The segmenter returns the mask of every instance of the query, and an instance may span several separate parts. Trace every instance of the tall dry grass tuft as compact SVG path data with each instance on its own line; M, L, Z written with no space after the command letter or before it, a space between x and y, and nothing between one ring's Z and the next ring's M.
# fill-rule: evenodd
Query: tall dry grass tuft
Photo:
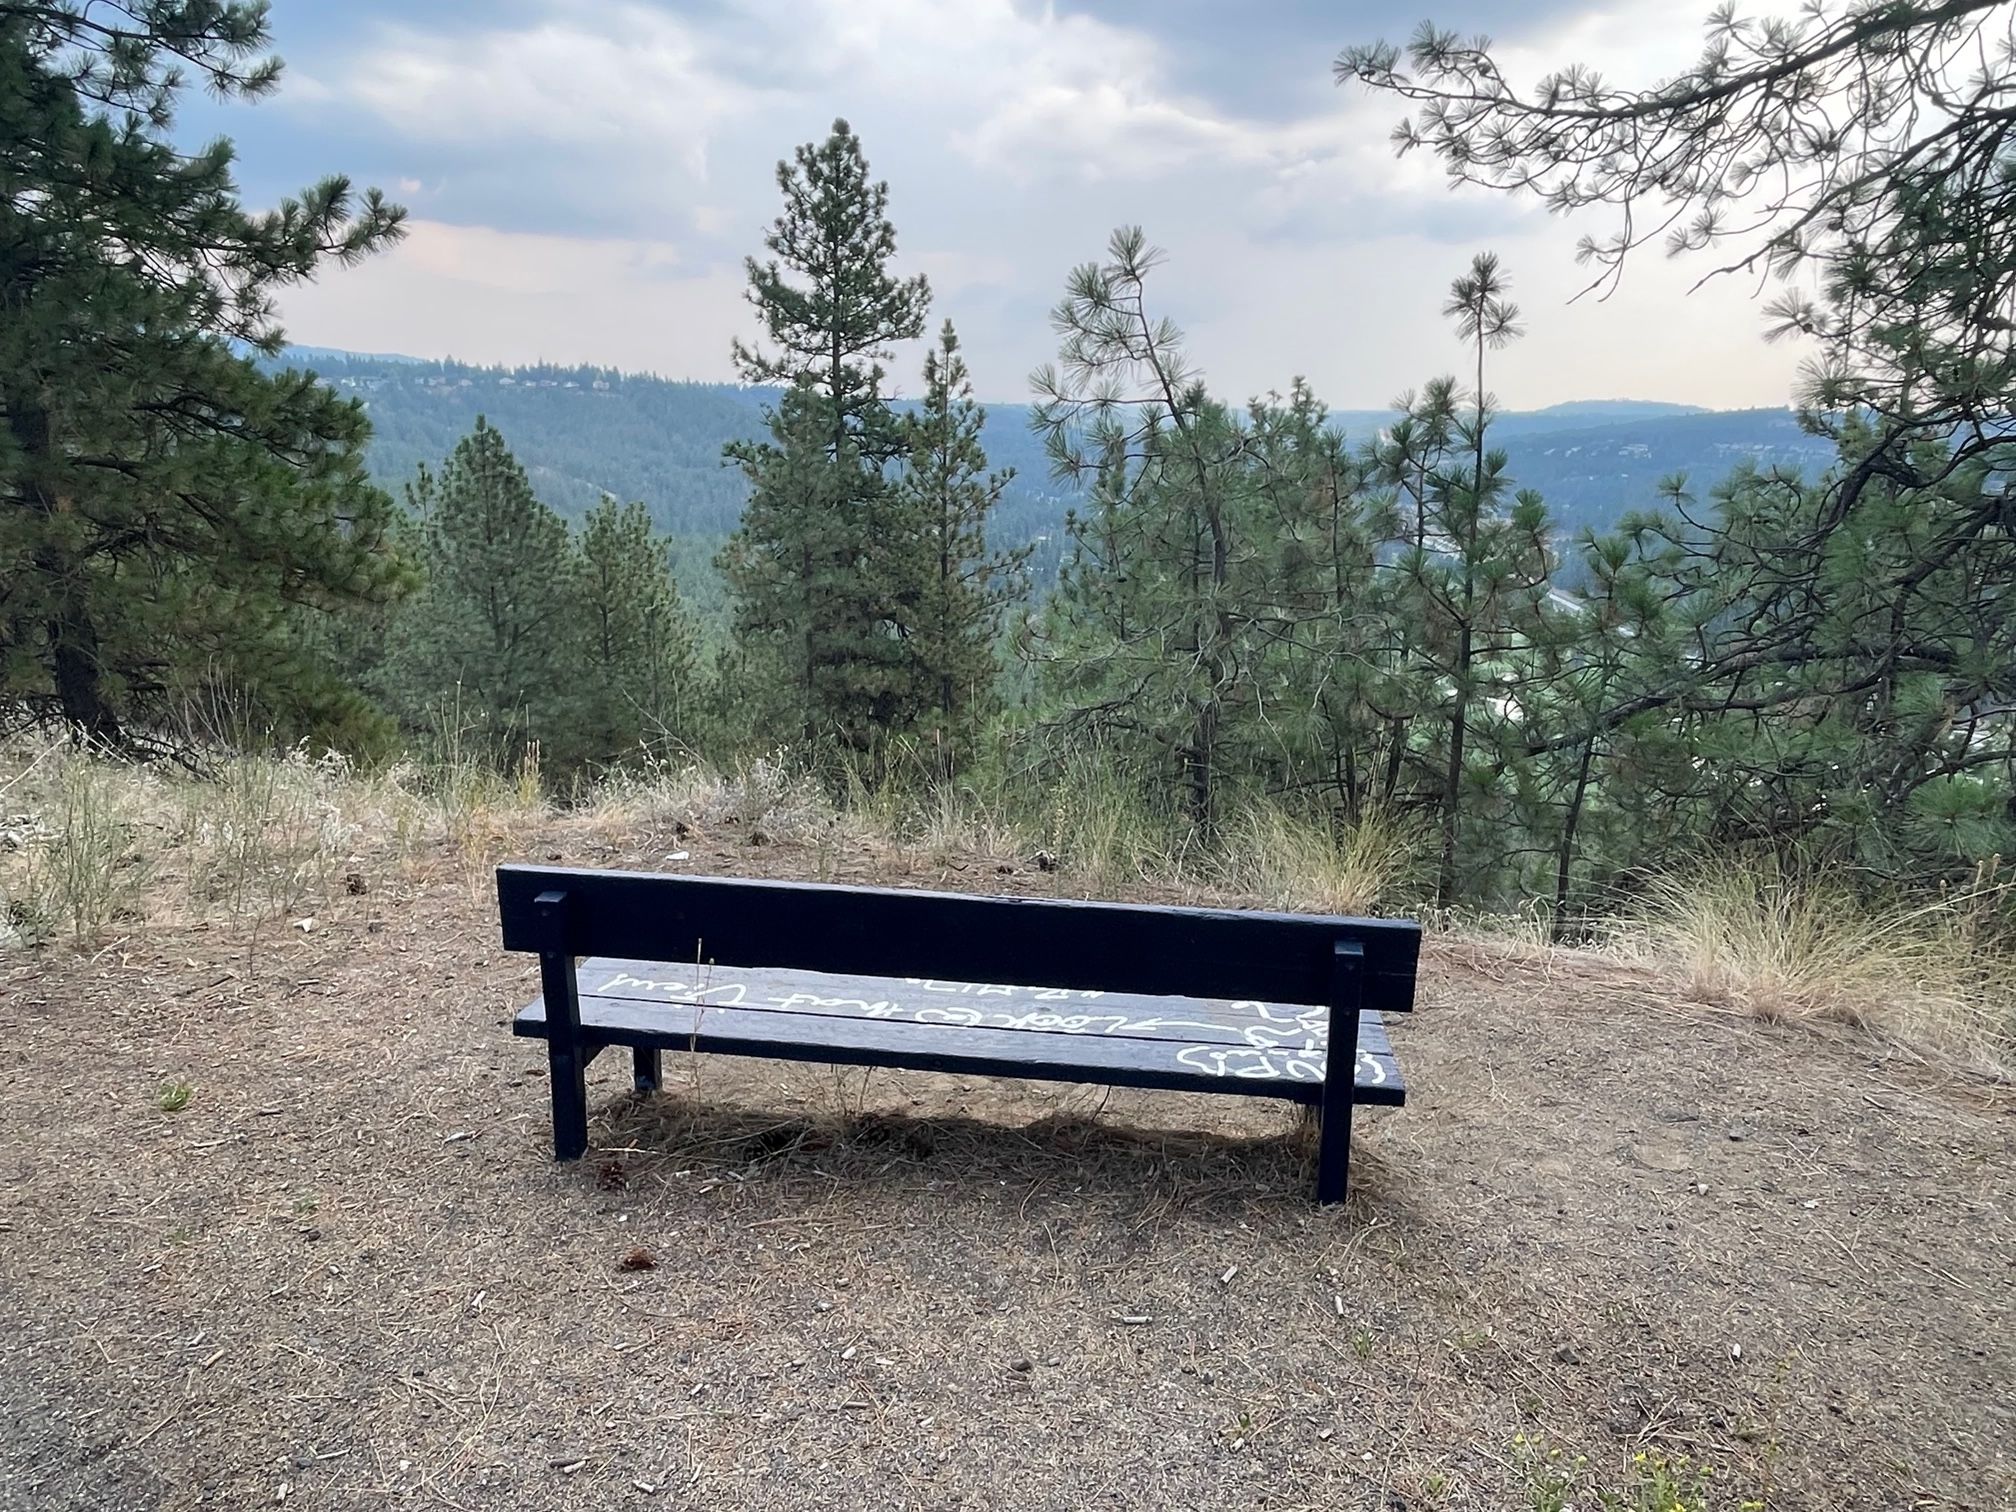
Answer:
M1628 953L1683 974L1694 996L1778 1022L1852 1024L1921 1055L2001 1078L2016 1073L2016 960L2002 922L2010 887L1989 875L1925 901L1873 904L1828 879L1795 874L1768 860L1710 864L1660 880L1637 915L1620 926L1615 941Z
M623 829L635 832L647 849L660 849L663 864L677 868L685 856L684 838L693 830L740 836L749 846L797 842L817 852L817 876L830 881L844 852L869 843L878 832L869 817L839 807L812 774L782 749L721 769L702 762L654 757L603 773L577 791L574 814L596 830Z
M1243 808L1225 828L1222 863L1223 885L1277 908L1332 914L1371 914L1406 893L1422 880L1425 854L1420 827L1389 811L1369 810L1354 822L1340 826L1292 812L1276 803L1259 800Z
M542 787L540 750L536 742L511 755L451 704L434 711L429 749L421 759L397 768L403 786L423 792L431 802L436 823L451 849L463 860L472 884L509 845L511 836L523 825L543 818L551 811Z
M120 926L151 920L227 919L242 924L318 909L337 892L398 868L423 845L443 841L457 857L496 849L477 836L504 836L529 812L522 785L457 769L410 766L363 772L336 755L312 755L304 749L244 753L218 749L202 753L201 772L113 759L60 741L22 739L0 743L0 944L31 945L65 937L86 945Z
M188 910L200 918L220 909L236 920L259 920L314 905L367 853L379 860L403 858L427 829L423 800L400 782L397 773L367 775L333 752L315 756L298 747L280 754L231 755L218 761L208 779L183 781L176 788L182 821L167 843L182 871Z
M1041 843L1015 823L998 799L952 782L934 781L917 801L901 834L935 865L967 857L985 863L1009 863L1041 847Z
M1054 775L1039 802L1021 807L1018 827L1029 841L1050 853L1058 864L1094 887L1107 889L1140 883L1181 881L1192 873L1197 843L1195 837L1149 804L1140 785L1094 751L1072 754Z
M160 807L158 785L79 751L44 746L5 784L6 801L13 815L8 829L8 864L0 867L0 903L4 903L4 937L35 944L64 935L85 945L118 925L137 921L158 866L159 846L153 819Z
M694 818L704 825L738 825L745 830L759 831L771 839L816 842L845 827L852 834L858 827L843 824L843 814L811 771L794 761L788 752L781 749L736 765L708 784L706 769L694 770L679 780L691 789Z

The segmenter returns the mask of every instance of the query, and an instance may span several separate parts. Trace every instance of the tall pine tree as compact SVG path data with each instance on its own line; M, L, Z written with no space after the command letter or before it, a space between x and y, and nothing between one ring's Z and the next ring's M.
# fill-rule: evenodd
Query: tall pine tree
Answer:
M1138 227L1123 227L1110 238L1107 261L1076 268L1051 319L1061 338L1059 364L1033 375L1039 399L1031 421L1044 434L1058 474L1093 478L1089 516L1066 521L1073 545L1049 614L1047 669L1077 724L1134 731L1160 745L1181 785L1189 819L1208 831L1216 820L1228 729L1253 688L1240 642L1250 629L1241 606L1241 580L1254 559L1241 519L1247 441L1236 415L1210 397L1186 360L1178 327L1149 313L1145 284L1162 257Z
M641 502L622 505L607 497L582 520L573 562L573 601L568 613L579 617L580 631L575 648L577 700L568 744L591 762L611 762L649 747L690 738L696 712L697 634L669 568L668 549Z
M726 449L753 486L741 525L722 556L740 634L769 651L781 710L808 742L831 733L857 749L873 746L879 734L913 724L926 702L904 641L921 594L915 533L888 475L905 450L904 430L881 389L890 344L920 336L930 295L925 279L894 276L895 233L887 215L888 185L871 180L859 140L843 119L822 144L807 144L776 171L786 207L765 239L771 261L748 260L749 300L760 313L771 349L735 343L737 369L752 383L781 383L787 391L768 415L768 438Z
M1519 336L1518 309L1506 298L1508 285L1494 253L1477 254L1469 271L1455 279L1443 313L1455 321L1460 336L1473 345L1475 373L1471 412L1456 428L1468 454L1466 467L1441 479L1436 488L1440 540L1434 562L1419 550L1408 558L1431 621L1447 630L1446 669L1451 695L1448 704L1437 895L1444 908L1454 902L1472 710L1479 696L1478 662L1499 606L1518 592L1544 597L1548 568L1545 520L1537 495L1520 494L1508 513L1501 504L1507 484L1504 453L1487 451L1488 427L1495 408L1485 382L1487 351L1504 346Z
M1004 610L1022 594L1029 548L1003 553L989 552L986 533L988 519L1014 471L989 472L981 437L987 416L975 400L953 324L948 320L924 363L924 396L918 410L904 418L909 467L899 492L923 556L919 600L911 617L909 646L930 703L930 721L941 771L950 773L969 755L980 725L995 705L997 676L996 648Z
M1438 816L1437 901L1447 907L1471 891L1464 867L1467 825L1474 814L1503 808L1509 798L1499 778L1509 760L1503 746L1513 736L1511 702L1531 673L1552 566L1544 501L1530 490L1513 491L1506 454L1488 445L1494 408L1485 383L1487 353L1518 335L1517 316L1495 257L1484 253L1454 281L1445 310L1473 350L1476 386L1466 397L1450 377L1431 382L1367 459L1376 478L1394 489L1402 541L1383 574L1383 609L1393 627L1397 676L1384 704L1407 732L1394 757L1415 770L1418 797Z
M395 649L387 673L390 694L411 723L424 725L448 708L473 726L500 756L514 753L526 740L567 736L572 638L578 633L579 608L572 595L573 557L566 524L535 493L500 433L480 417L473 432L459 443L438 476L423 472L412 494L427 584L396 618Z
M187 154L171 140L178 95L194 80L222 98L257 99L276 87L281 65L269 55L266 5L218 0L145 0L106 16L71 0L28 0L0 8L0 445L0 695L30 717L54 717L98 742L135 745L196 685L215 679L310 724L344 700L309 638L289 632L291 608L327 609L387 597L404 586L404 571L386 544L391 502L365 479L363 412L301 372L265 373L234 342L271 356L283 346L272 303L277 290L385 246L399 234L401 211L332 177L263 214L240 205L227 140Z

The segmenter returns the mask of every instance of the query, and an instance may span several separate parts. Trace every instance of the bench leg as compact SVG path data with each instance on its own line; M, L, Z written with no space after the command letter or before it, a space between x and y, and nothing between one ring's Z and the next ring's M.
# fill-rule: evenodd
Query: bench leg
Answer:
M1348 1081L1341 1090L1343 1095L1333 1098L1330 1087L1326 1085L1324 1099L1320 1107L1320 1125L1317 1160L1317 1200L1319 1204L1334 1204L1345 1200L1348 1187L1351 1127L1353 1102Z
M549 1044L549 1070L553 1108L553 1131L555 1159L565 1161L579 1159L587 1150L587 1104L584 1057L578 1047Z
M1348 1188L1352 1110L1355 1096L1357 1051L1363 994L1364 956L1362 941L1341 939L1335 943L1327 1029L1327 1049L1324 1080L1321 1093L1317 1165L1317 1202L1323 1205L1343 1202Z
M662 1053L659 1047L633 1048L634 1090L640 1094L656 1093L662 1086Z

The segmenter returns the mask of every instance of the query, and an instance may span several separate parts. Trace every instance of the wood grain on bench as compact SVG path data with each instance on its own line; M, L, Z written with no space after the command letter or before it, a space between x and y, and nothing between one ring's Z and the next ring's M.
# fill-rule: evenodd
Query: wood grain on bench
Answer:
M578 965L580 1025L585 1040L640 1046L690 1039L693 1050L833 1062L858 1047L858 1062L981 1074L1092 1081L1187 1090L1223 1090L1223 1078L1237 1079L1242 1093L1319 1102L1327 1061L1327 1008L907 978L850 977L775 968L682 967L639 960L595 958ZM1366 1010L1359 1019L1355 1101L1399 1106L1406 1088L1380 1014ZM545 1037L547 1030L543 998L519 1012L513 1029L522 1036Z

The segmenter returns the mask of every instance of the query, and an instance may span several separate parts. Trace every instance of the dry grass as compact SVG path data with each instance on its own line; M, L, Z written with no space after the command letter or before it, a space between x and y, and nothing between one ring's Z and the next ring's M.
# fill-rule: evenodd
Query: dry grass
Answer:
M1031 855L1040 846L1001 809L949 784L936 784L919 804L907 835L923 857L936 864L969 857L998 865Z
M10 824L8 864L0 873L0 901L4 901L4 925L11 936L31 942L65 935L78 944L86 944L114 926L137 917L156 870L158 847L148 844L160 796L151 783L125 780L105 763L83 758L54 759L40 750L4 787L9 808L18 810Z
M158 776L151 779L171 792L179 810L177 828L165 837L165 859L179 858L189 914L200 918L220 909L231 918L258 920L313 907L369 859L378 866L403 860L431 830L423 798L398 772L367 776L332 754L317 759L298 749L281 755L238 756L220 764L213 779L169 785ZM131 773L129 781L148 781L147 774Z
M944 781L919 771L910 787L856 788L845 809L864 835L877 836L928 865L1032 863L1065 873L1080 887L1105 892L1150 886L1200 901L1240 901L1302 911L1347 914L1374 913L1413 893L1422 877L1424 853L1419 828L1399 816L1376 811L1342 828L1262 798L1237 807L1213 844L1205 844L1187 822L1146 805L1138 788L1093 756L1068 757L1053 772L987 785Z
M1138 794L1118 783L1088 759L1075 764L1053 785L1043 817L1042 835L1060 865L1076 870L1098 887L1122 887L1143 881L1182 880L1190 876L1190 850L1180 841L1171 841L1168 826L1147 811Z
M781 749L723 770L705 762L648 762L602 774L591 788L578 795L575 814L592 827L618 826L677 832L681 828L738 829L754 844L864 838L868 829L856 816L842 811L806 770Z
M1420 880L1424 854L1418 827L1391 813L1374 809L1341 831L1264 801L1249 806L1228 826L1223 864L1225 883L1232 891L1257 898L1271 906L1313 912L1353 915L1372 914Z
M217 919L248 923L313 913L338 892L366 890L401 873L419 856L435 867L445 859L472 888L485 888L494 862L523 848L525 835L564 814L578 828L665 831L668 848L688 829L731 831L752 845L798 842L839 846L868 838L861 821L838 810L810 778L780 754L724 772L702 765L657 765L610 774L563 807L545 792L536 746L506 772L451 739L443 739L432 760L364 771L335 756L312 757L305 751L214 755L200 777L177 768L112 762L55 740L18 740L0 747L0 942L36 944L61 937L86 945L123 926Z
M356 891L401 868L421 846L443 844L476 860L504 841L515 826L513 812L463 774L410 767L364 773L335 756L311 757L304 751L222 757L201 776L180 769L113 762L58 741L17 741L0 748L0 805L9 817L0 834L0 908L4 908L5 939L30 945L63 936L85 945L121 927L214 919L250 923L313 912L339 891Z
M1708 864L1658 882L1644 907L1613 935L1614 948L1682 975L1693 996L1774 1022L1851 1024L1915 1052L1989 1075L2006 1077L2016 1070L2016 966L1995 925L2008 889L1991 881L1917 902L1871 905L1826 879L1794 875L1767 861Z
M536 747L504 772L475 750L443 737L432 759L365 771L337 757L296 750L273 754L213 754L201 776L176 768L114 762L54 740L17 740L0 746L0 944L37 944L64 937L82 946L135 924L220 920L248 923L314 914L337 894L370 890L423 864L431 870L445 863L475 892L486 891L494 862L525 849L526 836L559 820L585 832L636 831L662 842L662 863L676 866L682 836L699 830L731 835L752 846L799 842L832 851L872 842L872 821L843 811L782 752L724 771L702 764L654 764L608 774L561 803L546 792Z
M1213 851L1185 842L1123 782L1087 758L1066 764L1038 786L982 788L923 779L835 802L808 771L781 751L723 772L700 763L655 763L606 775L561 811L543 792L536 748L506 774L448 740L432 762L367 771L301 751L217 759L208 776L107 762L60 743L17 741L0 748L0 944L66 939L85 945L144 923L222 919L243 924L315 914L336 894L373 888L424 862L456 868L472 895L487 893L490 867L556 818L585 833L630 831L658 865L677 867L699 834L750 846L805 845L817 858L816 877L838 877L840 857L873 851L910 876L1053 870L1068 890L1110 894L1149 887L1168 900L1227 902L1346 914L1389 911L1419 890L1423 852L1417 830L1377 812L1341 832L1263 800L1237 810ZM1775 1022L1848 1023L1925 1057L1996 1077L2016 1072L2016 966L2003 932L2009 885L1992 878L1932 899L1871 908L1840 886L1747 862L1697 868L1654 887L1647 905L1603 936L1602 955L1684 981L1693 997ZM1521 971L1555 955L1539 917L1430 922Z
M392 779L397 788L422 795L428 808L428 838L438 835L480 870L510 845L512 835L529 823L537 823L550 809L541 785L538 746L531 747L508 775L487 759L480 750L466 749L453 739L441 742L438 758L423 764L405 764L393 770Z

